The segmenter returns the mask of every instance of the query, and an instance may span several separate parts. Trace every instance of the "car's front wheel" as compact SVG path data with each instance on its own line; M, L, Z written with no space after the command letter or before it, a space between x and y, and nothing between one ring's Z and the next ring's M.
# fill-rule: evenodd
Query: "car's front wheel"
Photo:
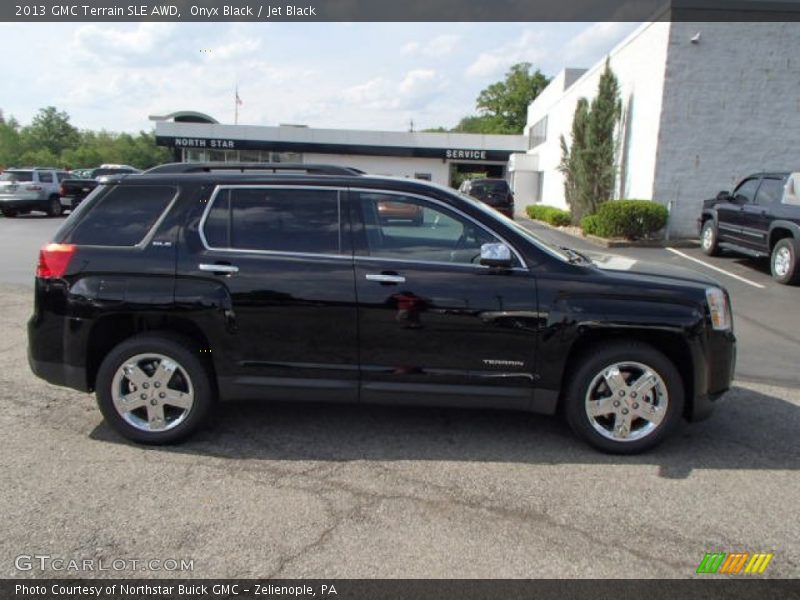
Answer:
M201 426L214 400L214 391L205 365L191 348L191 341L165 335L143 334L122 342L111 351L101 365L97 375L96 392L98 405L107 423L121 435L136 442L148 444L164 444L177 442L187 437Z
M571 377L564 397L566 418L573 431L590 444L605 452L620 454L635 454L650 449L664 440L677 424L683 411L684 395L682 378L672 361L649 345L633 341L625 343L616 342L584 355L581 362Z
M771 272L774 279L780 283L785 284L796 284L800 282L800 268L798 268L798 242L792 238L785 238L778 241L774 247L771 256Z
M719 254L717 226L712 219L709 219L704 222L701 232L701 248L706 255L715 256Z

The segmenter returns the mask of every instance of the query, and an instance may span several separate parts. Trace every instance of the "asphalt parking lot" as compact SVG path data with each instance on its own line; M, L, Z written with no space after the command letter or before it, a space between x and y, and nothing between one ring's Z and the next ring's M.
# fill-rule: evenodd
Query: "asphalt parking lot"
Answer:
M697 249L624 249L616 252L645 260L668 261L714 275L732 292L739 349L738 381L707 422L682 426L676 437L649 454L631 458L604 456L582 445L558 419L502 412L345 406L231 405L217 415L215 426L181 447L142 448L123 441L104 425L92 397L43 383L29 372L25 357L25 322L31 311L33 271L39 247L62 221L34 216L0 220L0 389L4 405L0 417L0 461L2 465L0 563L5 577L78 576L82 573L15 569L15 557L28 554L81 559L193 559L194 571L168 574L189 577L533 577L692 577L705 552L771 552L775 555L763 577L797 577L800 573L800 450L799 289L774 284L764 264L731 257L708 259ZM593 251L597 249L536 225L542 235ZM126 571L95 575L160 577L166 573Z

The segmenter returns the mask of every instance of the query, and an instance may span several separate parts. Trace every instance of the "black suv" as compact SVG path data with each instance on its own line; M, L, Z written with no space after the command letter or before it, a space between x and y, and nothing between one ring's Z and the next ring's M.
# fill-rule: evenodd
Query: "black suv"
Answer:
M508 217L513 219L514 211L514 196L508 183L504 179L486 178L482 178L464 181L458 190L465 194L473 197L491 206Z
M550 246L519 225L482 204L446 188L413 180L365 176L347 168L303 165L251 165L173 164L103 182L76 210L39 254L34 313L28 325L30 366L48 382L95 393L107 423L127 438L144 443L167 443L183 438L203 423L215 401L241 399L485 407L551 413L561 409L574 430L598 449L633 454L659 443L684 416L692 421L705 417L731 382L736 354L728 294L717 283L691 271L671 270L613 256L592 260L576 251ZM421 207L422 225L380 219L382 201Z
M704 201L702 213L698 223L703 251L710 256L718 255L723 248L754 257L769 257L772 276L780 283L791 284L800 283L800 268L798 261L800 244L800 174L780 173L761 173L747 177L737 186L732 194L727 191L721 191L716 198Z

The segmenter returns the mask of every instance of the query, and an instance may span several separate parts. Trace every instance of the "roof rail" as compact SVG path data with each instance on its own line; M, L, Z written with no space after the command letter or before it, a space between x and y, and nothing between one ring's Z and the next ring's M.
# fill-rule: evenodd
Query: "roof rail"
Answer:
M362 175L364 172L354 168L341 166L320 164L282 163L169 163L157 166L145 171L146 174L171 174L208 173L214 171L239 171L243 173L247 171L271 171L276 173L280 171L298 171L318 175Z

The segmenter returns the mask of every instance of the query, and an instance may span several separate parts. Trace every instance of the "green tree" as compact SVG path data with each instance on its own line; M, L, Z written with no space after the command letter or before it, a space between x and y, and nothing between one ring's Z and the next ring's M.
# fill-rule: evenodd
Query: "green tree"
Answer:
M22 145L19 129L19 125L13 117L9 117L6 121L5 117L0 124L0 167L16 166L21 153Z
M22 133L23 142L26 150L30 152L39 153L44 149L55 156L60 155L65 149L78 147L80 140L80 135L77 129L69 123L69 117L66 112L60 111L54 105L39 110L29 126L23 128Z
M494 134L502 134L521 133L518 131L514 131L509 128L502 118L494 115L475 115L462 118L456 126L450 131L461 133Z
M616 164L617 147L616 132L622 111L618 81L607 60L599 81L598 93L591 103L582 97L578 102L573 119L572 132L572 145L568 147L565 138L561 138L562 159L559 168L565 179L565 195L572 212L574 221L579 222L584 215L595 214L599 206L612 198L617 169Z
M572 146L568 146L565 137L561 134L560 141L562 156L559 166L559 170L564 176L565 198L571 212L573 223L579 223L584 213L583 203L579 195L584 188L583 182L585 177L582 167L583 154L586 150L586 144L587 138L586 134L589 117L589 104L586 98L580 98L577 103L573 119L571 134Z
M527 117L527 109L530 103L543 91L550 81L539 69L531 72L532 65L526 62L514 64L506 74L504 80L490 85L481 91L477 99L477 109L483 115L494 117L500 121L508 132L521 133L526 125Z
M598 92L591 104L587 132L587 147L591 150L587 155L588 160L586 164L588 193L587 201L593 214L600 204L612 198L617 170L616 165L617 144L616 133L622 112L619 83L617 78L611 69L608 58L599 81Z

